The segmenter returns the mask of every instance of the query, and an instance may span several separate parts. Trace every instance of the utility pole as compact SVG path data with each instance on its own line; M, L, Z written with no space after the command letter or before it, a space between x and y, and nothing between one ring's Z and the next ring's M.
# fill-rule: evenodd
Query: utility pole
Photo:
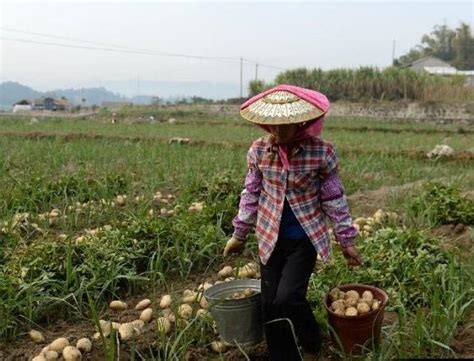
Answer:
M259 80L258 79L258 63L256 63L255 74L255 81Z
M240 61L240 99L244 98L243 97L243 59L241 56Z
M393 42L392 53L392 66L394 65L395 57L395 55L396 41L394 38Z

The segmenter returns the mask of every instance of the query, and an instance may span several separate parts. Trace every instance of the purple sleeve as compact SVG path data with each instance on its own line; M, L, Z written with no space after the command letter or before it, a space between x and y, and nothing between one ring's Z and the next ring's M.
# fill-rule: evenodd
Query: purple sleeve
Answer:
M245 240L248 233L254 226L256 222L259 198L261 189L262 178L262 174L258 167L252 147L247 154L248 172L245 181L245 186L241 194L238 214L233 220L234 231L233 236L238 239Z
M329 218L332 222L334 226L334 233L341 246L344 247L352 246L358 234L357 229L353 226L352 219L350 215L347 201L342 183L338 175L337 171L333 171L321 181L321 186L320 190L321 194L321 203L323 211Z

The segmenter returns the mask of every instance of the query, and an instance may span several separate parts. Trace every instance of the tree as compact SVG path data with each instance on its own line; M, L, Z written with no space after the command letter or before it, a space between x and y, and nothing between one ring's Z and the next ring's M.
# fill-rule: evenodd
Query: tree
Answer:
M461 23L459 27L454 30L449 28L445 25L435 25L434 29L430 34L426 34L421 38L421 43L413 48L406 54L393 61L395 66L401 66L410 64L414 61L426 56L432 56L443 60L451 64L458 69L474 69L474 38L469 24Z
M260 80L253 80L249 82L249 96L252 97L260 93L265 90L266 87L264 81Z
M474 39L469 24L461 23L460 27L456 29L456 33L453 42L453 47L455 51L455 56L453 61L453 65L458 69L465 70L474 70Z
M434 30L428 35L425 34L422 38L422 46L424 50L425 55L429 55L434 56L448 62L450 62L454 59L455 55L453 45L453 40L456 35L456 32L445 25L435 25Z

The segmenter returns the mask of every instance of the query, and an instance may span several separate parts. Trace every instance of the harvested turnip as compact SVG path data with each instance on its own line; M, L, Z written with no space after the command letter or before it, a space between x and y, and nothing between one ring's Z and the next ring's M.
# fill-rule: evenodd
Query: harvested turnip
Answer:
M207 309L209 307L209 303L205 297L202 297L199 303L200 305L203 309Z
M331 300L331 301L335 301L340 299L344 297L341 297L341 292L342 292L338 287L334 288L329 292L329 296Z
M221 341L213 341L211 344L211 346L212 350L218 353L222 353L226 351L227 349L226 345Z
M137 333L135 330L135 329L131 323L125 323L120 326L119 331L120 339L125 342L133 338Z
M125 206L126 202L126 196L118 195L115 199L115 205L120 206L120 207Z
M73 346L66 346L63 351L62 354L65 361L74 361L81 360L82 356L81 352L75 347Z
M213 286L213 284L208 282L204 282L206 283L202 283L198 286L197 290L201 292L206 290Z
M364 291L362 295L362 299L365 301L373 301L374 297L371 291L367 290L365 291Z
M331 308L334 312L335 311L339 309L345 310L346 304L345 300L338 299L338 300L333 301L331 304Z
M339 309L335 309L334 312L334 313L338 315L343 316L345 315L345 311L344 308L337 308Z
M171 328L171 324L170 320L166 317L160 317L156 320L157 328L158 332L166 334L170 332Z
M204 309L200 309L196 312L196 316L199 317L206 318L210 317L210 312L208 310Z
M170 307L172 300L170 295L163 295L160 301L160 308L165 309Z
M357 291L353 290L350 290L346 292L344 297L346 300L350 298L353 298L357 301L359 299L359 295Z
M345 311L345 316L357 316L358 314L358 312L356 308L354 307L348 307Z
M374 300L371 307L373 311L374 310L378 310L380 306L380 301L376 300Z
M34 330L30 330L29 335L33 342L38 343L36 344L41 343L45 341L45 339L43 335L40 331Z
M370 312L370 308L368 304L364 302L361 302L357 304L357 310L359 314L365 314L369 312Z
M192 314L193 309L192 308L189 304L183 304L179 306L178 310L178 314L179 314L181 318L186 319L186 320L190 318Z
M112 322L110 321L103 320L99 320L99 322L100 332L101 330L104 337L108 337L110 335L112 327Z
M82 338L78 340L76 344L76 348L82 353L87 353L91 351L92 347L92 342L87 338Z
M55 351L47 351L43 353L43 355L46 360L46 361L50 361L57 360L59 358L59 354Z
M67 338L61 337L63 338L58 338L53 341L49 346L49 350L59 352L57 353L62 353L65 347L69 346L69 342Z
M175 315L172 310L168 308L169 309L164 309L162 312L164 317L168 318L171 323L175 323L176 322L176 318Z
M130 323L134 328L138 334L142 331L145 325L144 321L139 319L131 322Z
M128 305L124 302L119 300L115 300L111 302L109 306L112 310L117 311L122 311L128 308Z
M232 276L233 272L233 268L230 266L224 266L218 273L218 277L222 279L224 279Z
M238 277L241 278L250 278L254 277L256 272L251 268L246 265L239 269L238 273Z
M46 359L43 354L41 354L36 356L30 361L46 361Z
M141 312L139 319L146 323L147 323L152 319L153 313L153 309L151 308L147 308Z
M151 305L151 300L149 299L144 299L138 303L135 307L136 310L143 310L147 308Z
M358 302L358 299L352 297L345 299L346 307L356 307Z
M196 302L197 297L197 293L188 289L183 292L182 303L192 304L192 303Z

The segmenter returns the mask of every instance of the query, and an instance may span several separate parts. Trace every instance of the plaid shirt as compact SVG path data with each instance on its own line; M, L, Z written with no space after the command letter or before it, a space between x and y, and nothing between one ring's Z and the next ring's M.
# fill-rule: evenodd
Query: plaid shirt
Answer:
M325 220L326 216L334 223L334 231L336 238L343 247L351 246L358 232L353 226L343 188L337 173L338 163L334 148L331 144L318 138L310 138L302 141L289 155L289 171L284 170L276 148L272 144L268 135L255 140L247 154L248 172L241 196L238 215L233 220L235 238L244 239L254 226L259 245L259 256L263 264L266 264L277 242L285 195L299 222L316 249L319 255L324 261L328 260L330 251L328 227Z

